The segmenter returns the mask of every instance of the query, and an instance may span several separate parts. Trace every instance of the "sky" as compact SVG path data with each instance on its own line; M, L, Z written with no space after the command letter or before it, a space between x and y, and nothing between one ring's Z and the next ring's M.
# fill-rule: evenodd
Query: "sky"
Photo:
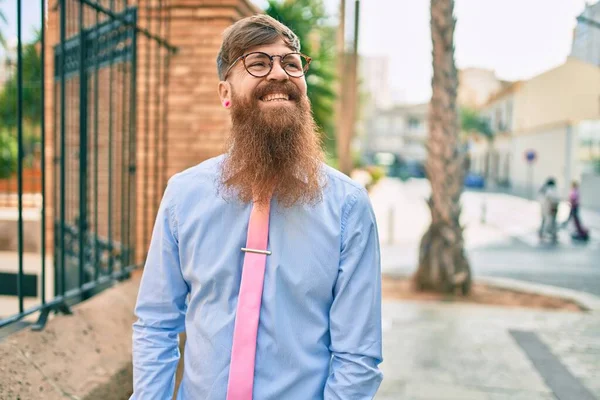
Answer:
M499 79L510 80L527 79L561 64L569 54L577 15L583 11L586 0L456 0L455 15L458 21L455 35L456 61L458 68L479 67L495 70ZM431 91L431 41L429 29L429 0L361 0L359 51L362 55L387 57L389 61L391 90L394 101L412 103L428 101ZM33 37L33 29L40 26L40 0L22 0L25 9L22 22L25 41ZM0 0L0 6L9 20L8 26L0 25L0 29L9 37L16 35L16 0ZM339 0L324 0L332 15L337 15ZM348 31L351 27L354 1L346 0L348 8ZM251 0L259 6L264 7L267 0Z
M23 38L25 41L33 39L35 30L39 30L41 26L41 4L40 0L21 0L22 8L22 22L21 20ZM0 29L6 38L15 38L17 35L17 0L0 0L0 8L7 20L7 25L0 19Z
M455 11L457 22L455 37L455 57L458 68L479 67L495 70L499 78L505 80L527 79L563 63L570 52L573 30L576 24L576 18L584 9L586 0L456 0ZM364 55L389 57L390 67L390 84L393 99L398 102L408 102L412 103L428 101L431 94L431 41L429 21L429 0L362 0L360 12L359 52ZM337 13L339 0L324 0L332 13ZM348 8L347 14L353 15L354 0L346 0ZM257 5L264 6L266 0L254 0Z

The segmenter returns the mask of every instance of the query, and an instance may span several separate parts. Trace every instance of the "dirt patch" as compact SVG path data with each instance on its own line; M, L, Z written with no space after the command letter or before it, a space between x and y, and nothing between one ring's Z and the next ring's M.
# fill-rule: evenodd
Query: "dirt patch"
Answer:
M455 295L442 294L431 292L418 292L414 290L411 278L399 278L384 276L382 284L383 297L385 299L415 300L422 301L435 301L480 304L511 307L521 307L578 312L585 311L584 309L574 302L556 297L513 291L505 289L501 289L479 283L473 283L471 294L466 297Z

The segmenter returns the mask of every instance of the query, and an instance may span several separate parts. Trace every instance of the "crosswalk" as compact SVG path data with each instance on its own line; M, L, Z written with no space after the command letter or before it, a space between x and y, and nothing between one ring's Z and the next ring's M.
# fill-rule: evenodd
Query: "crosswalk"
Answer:
M582 241L574 240L571 236L571 229L563 229L559 230L556 245L561 247L582 249L584 248L589 250L591 249L595 250L600 248L600 230L592 228L593 229L589 229L590 235L588 241ZM515 239L529 246L534 247L547 246L551 243L549 238L545 238L542 242L539 237L537 231L532 232L527 232L512 236L515 238Z

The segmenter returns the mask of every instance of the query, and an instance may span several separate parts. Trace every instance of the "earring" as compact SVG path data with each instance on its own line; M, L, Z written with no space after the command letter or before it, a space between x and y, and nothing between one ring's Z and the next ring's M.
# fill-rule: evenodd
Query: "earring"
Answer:
M229 108L230 106L230 100L229 102L228 100L224 102L224 107Z

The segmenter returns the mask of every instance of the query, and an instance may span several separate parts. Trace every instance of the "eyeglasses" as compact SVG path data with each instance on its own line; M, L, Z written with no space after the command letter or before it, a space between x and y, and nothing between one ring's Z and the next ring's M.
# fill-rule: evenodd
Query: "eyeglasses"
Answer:
M229 73L236 63L242 60L245 68L248 73L253 76L259 78L267 76L272 70L274 62L274 58L279 57L281 66L288 76L296 78L301 77L308 71L312 59L306 55L296 52L283 55L274 55L272 56L262 52L253 52L241 56L236 59L227 70L225 74L224 80L226 80Z

